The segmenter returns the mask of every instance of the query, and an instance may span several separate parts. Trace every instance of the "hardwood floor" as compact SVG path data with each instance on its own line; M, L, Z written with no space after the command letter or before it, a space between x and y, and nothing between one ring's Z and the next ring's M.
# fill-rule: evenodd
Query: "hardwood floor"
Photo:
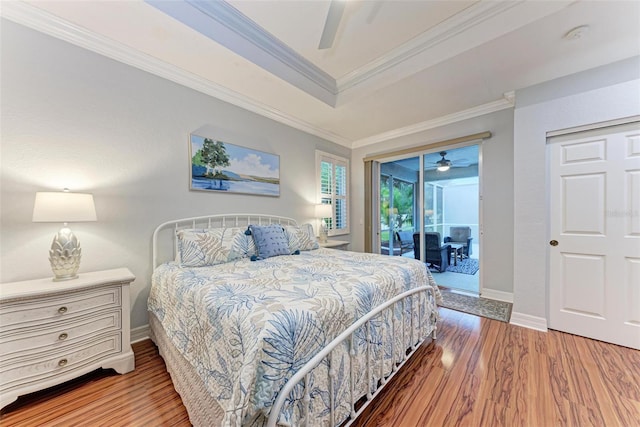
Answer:
M99 370L58 386L22 397L2 410L0 418L0 426L92 426L190 426L186 410L179 396L175 391L163 360L159 355L156 347L149 339L133 345L136 369L125 375L120 375L111 370Z
M356 426L591 426L640 426L640 352L630 349L553 331L543 333L441 308L441 321L436 342L422 347L356 422ZM23 397L3 410L0 419L1 426L54 426L78 425L87 426L189 426L186 411L174 389L156 348L149 340L133 345L136 356L136 371L123 376L107 371L98 371L58 387Z

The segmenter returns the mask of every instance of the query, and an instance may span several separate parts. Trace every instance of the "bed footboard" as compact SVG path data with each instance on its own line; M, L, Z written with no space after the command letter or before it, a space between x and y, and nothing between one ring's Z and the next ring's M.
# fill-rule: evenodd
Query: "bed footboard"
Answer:
M395 310L397 304L401 305L401 317L400 322L404 322L405 305L410 303L413 308L414 298L430 298L435 298L434 291L431 286L423 286L405 292L384 303L362 317L332 341L290 378L279 393L268 418L267 427L276 427L283 408L295 387L299 384L303 387L303 412L300 426L306 426L313 425L313 416L311 412L309 384L311 371L326 359L330 367L328 373L331 399L333 400L333 387L335 380L335 370L332 363L332 353L341 343L348 343L350 365L353 366L356 355L355 332L363 326L369 342L371 338L371 321L381 315L387 310ZM379 372L380 381L367 389L364 403L356 409L356 403L362 399L354 391L355 378L353 369L349 369L350 393L350 413L346 422L336 421L333 401L330 404L330 425L335 426L339 424L345 427L350 425L379 393L425 340L431 335L432 339L436 339L436 323L430 324L424 337L414 337L414 317L417 317L418 326L429 319L423 319L422 312L419 308L417 316L411 315L410 321L411 325L410 348L402 352L403 356L402 360L393 364L391 372L384 377L385 354L382 350L380 360L373 360L373 352L367 344L365 357L366 363L366 376L371 379L375 373ZM391 325L393 336L396 330L396 317L394 316ZM391 354L394 354L394 340L391 340ZM402 335L406 330L402 326Z

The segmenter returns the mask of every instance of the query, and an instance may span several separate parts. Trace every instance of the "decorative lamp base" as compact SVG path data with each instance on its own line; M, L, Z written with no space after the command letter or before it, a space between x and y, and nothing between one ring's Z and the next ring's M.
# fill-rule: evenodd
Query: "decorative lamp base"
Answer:
M58 282L63 281L75 279L79 277L78 274L74 274L76 275L62 276L55 276L53 279L54 282Z
M68 227L65 226L57 233L53 240L49 254L49 259L54 276L54 281L61 281L74 279L78 277L77 272L80 266L81 254L80 244L77 238Z
M319 232L319 242L324 244L325 243L326 243L328 239L328 235L327 228L323 220L321 223L321 226Z

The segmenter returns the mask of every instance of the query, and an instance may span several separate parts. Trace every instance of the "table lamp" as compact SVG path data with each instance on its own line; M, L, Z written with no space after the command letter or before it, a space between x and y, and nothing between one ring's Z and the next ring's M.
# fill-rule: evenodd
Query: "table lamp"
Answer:
M66 189L62 192L36 192L32 222L60 222L64 224L54 238L49 253L49 259L54 276L54 281L60 281L78 278L77 272L80 266L81 250L79 241L68 226L69 222L85 222L97 220L94 202L92 194L78 193L73 193Z
M315 206L315 214L316 218L319 218L321 222L321 226L319 232L319 240L322 244L327 242L327 229L325 221L325 217L326 218L332 217L333 212L331 204L319 204Z

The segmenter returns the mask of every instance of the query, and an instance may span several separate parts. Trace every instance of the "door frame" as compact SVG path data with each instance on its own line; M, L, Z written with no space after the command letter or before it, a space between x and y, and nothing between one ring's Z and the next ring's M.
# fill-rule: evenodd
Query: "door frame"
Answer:
M478 214L479 262L480 272L478 280L478 294L482 295L484 279L483 261L484 237L483 226L484 222L483 185L483 146L486 140L482 138L446 145L437 144L433 147L421 147L415 151L405 150L400 154L388 156L380 155L372 162L371 178L370 201L365 208L370 209L372 222L370 237L372 243L371 248L373 253L380 253L380 232L381 234L379 209L380 203L380 164L415 157L419 157L418 186L418 203L420 207L418 226L420 230L424 230L424 155L476 145L478 146ZM420 247L424 247L424 233L420 234ZM424 253L420 253L420 258L424 263Z
M378 175L378 179L382 182L381 176L388 177L389 181L388 184L390 204L390 209L395 208L395 182L403 182L409 185L413 186L413 200L412 215L415 228L415 220L418 216L418 212L419 196L417 188L416 189L417 182L411 182L406 179L398 177L392 174L387 175L380 172ZM389 230L389 248L393 248L396 242L394 234L397 231L392 225ZM393 256L394 250L389 249L389 256ZM380 184L377 188L381 188ZM378 213L380 212L378 206Z

